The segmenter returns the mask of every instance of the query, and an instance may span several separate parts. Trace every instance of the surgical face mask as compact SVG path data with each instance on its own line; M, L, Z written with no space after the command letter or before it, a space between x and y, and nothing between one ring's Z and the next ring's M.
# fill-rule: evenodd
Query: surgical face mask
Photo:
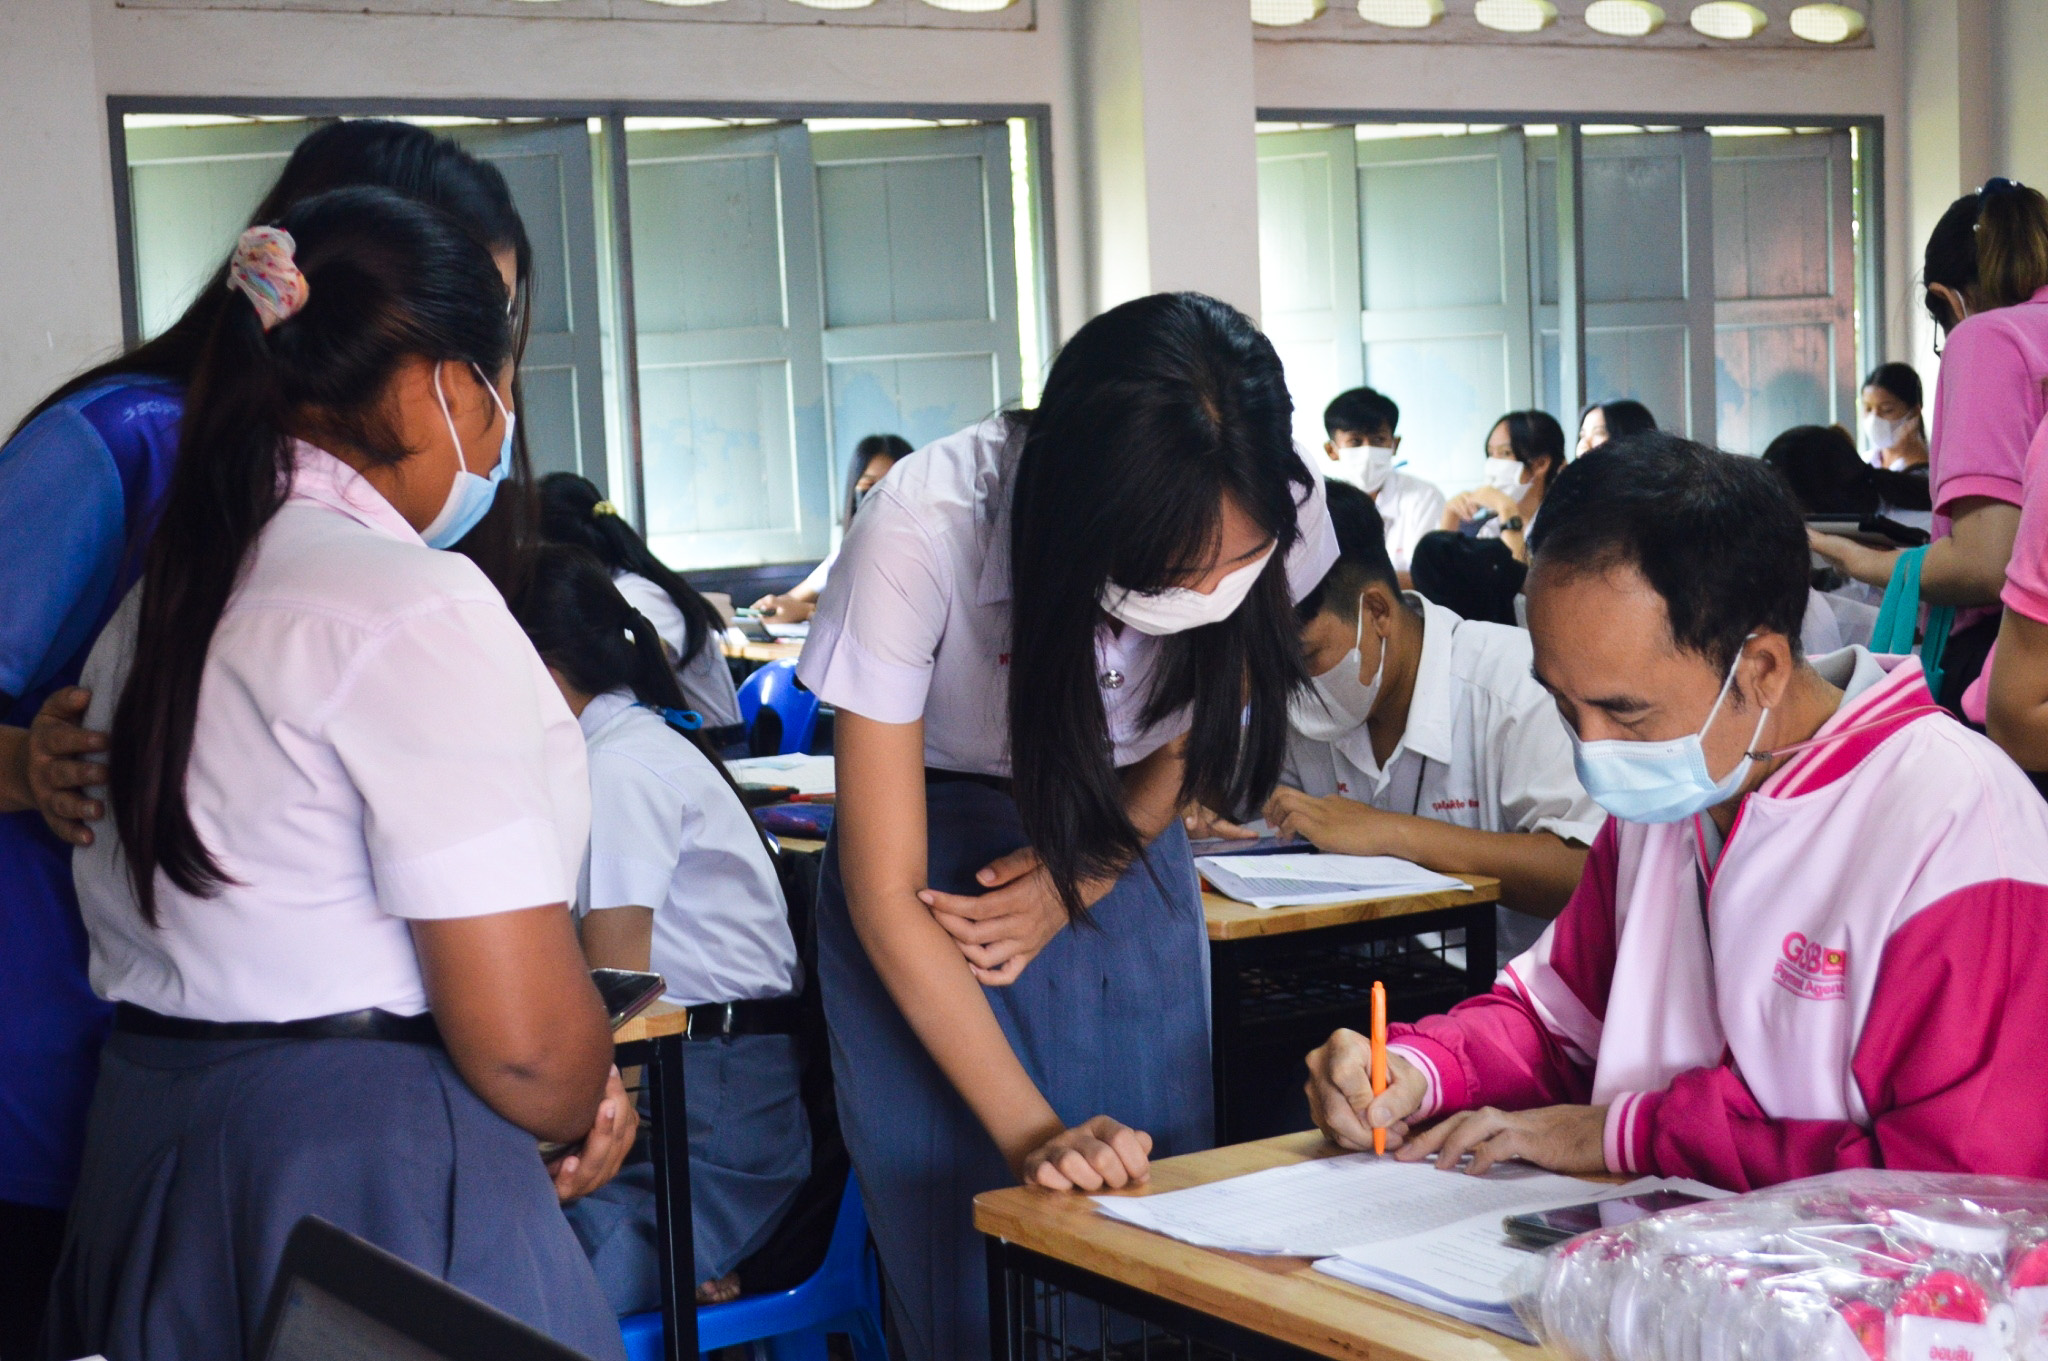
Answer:
M1291 726L1304 737L1315 741L1336 742L1367 722L1376 703L1383 678L1388 640L1381 639L1379 660L1370 682L1361 682L1363 626L1367 615L1360 600L1358 630L1354 645L1332 669L1313 677L1309 693L1298 694L1290 701L1289 716Z
M462 539L488 512L499 486L509 474L512 463L516 417L504 405L491 383L475 365L471 366L505 419L505 428L498 461L487 478L469 471L440 379L440 370L437 364L435 374L436 394L457 456L457 472L442 509L421 534L428 546L446 550Z
M1375 494L1384 486L1394 466L1394 449L1390 446L1336 446L1336 477L1357 486L1369 494Z
M1518 459L1487 457L1484 470L1485 484L1519 501L1526 489L1523 479L1524 466Z
M1154 636L1168 635L1223 621L1231 615L1243 601L1274 551L1270 545L1258 558L1225 575L1209 594L1178 587L1147 594L1132 593L1113 583L1104 586L1098 601L1105 611L1139 632Z
M1872 412L1865 412L1861 418L1861 427L1867 452L1874 453L1889 449L1899 442L1911 426L1911 416L1901 420L1888 420Z
M1723 779L1714 781L1708 769L1702 743L1732 685L1741 656L1739 652L1699 733L1658 743L1620 740L1582 741L1567 724L1573 748L1576 773L1587 794L1611 815L1630 822L1649 824L1677 822L1731 799L1747 778L1755 761L1755 748L1771 711L1764 709L1741 759Z

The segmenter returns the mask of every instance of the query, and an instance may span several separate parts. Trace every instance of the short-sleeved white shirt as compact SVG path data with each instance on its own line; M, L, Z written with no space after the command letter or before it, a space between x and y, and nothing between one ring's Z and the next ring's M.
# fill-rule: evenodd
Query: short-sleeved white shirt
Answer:
M592 812L589 859L578 901L579 914L634 905L654 911L650 967L665 977L667 1000L692 1006L787 996L799 988L797 953L779 880L759 833L737 795L701 751L623 690L592 698L578 719L588 747Z
M1008 495L1024 433L999 416L936 442L898 462L855 516L812 621L797 674L825 702L880 722L903 724L923 718L927 766L1006 777L1010 772L1007 721L1007 669L1011 639ZM1096 632L1096 665L1116 765L1133 764L1186 731L1190 717L1183 712L1147 729L1139 721L1164 641L1129 628L1115 632L1105 621ZM1337 553L1316 460L1303 459L1314 480L1298 511L1301 533L1285 566L1296 599L1316 587Z
M230 881L212 898L192 897L157 874L158 928L141 920L116 835L74 852L74 875L91 947L90 976L96 992L168 1015L214 1021L287 1021L376 1007L409 1016L428 1006L408 920L472 917L570 901L584 850L589 804L583 745L572 715L494 587L467 557L433 550L365 480L331 455L300 443L290 497L264 529L209 645L186 784L194 826ZM131 664L139 588L100 637L81 679L94 693L87 725L107 729Z
M709 727L726 727L741 723L735 684L716 635L709 637L689 664L673 666L687 703ZM680 608L661 586L638 573L620 572L612 580L622 596L654 626L675 663L687 646L688 624Z
M1524 630L1466 619L1413 593L1406 598L1424 611L1424 638L1406 728L1384 768L1374 759L1370 735L1364 724L1334 743L1314 741L1292 732L1283 782L1320 798L1336 794L1379 808L1492 832L1550 832L1570 842L1590 845L1605 815L1577 782L1568 735L1549 694L1532 678L1532 646Z
M1425 534L1439 530L1447 502L1445 495L1433 482L1397 470L1389 471L1388 478L1374 498L1385 526L1385 543L1396 571L1408 571L1416 545Z

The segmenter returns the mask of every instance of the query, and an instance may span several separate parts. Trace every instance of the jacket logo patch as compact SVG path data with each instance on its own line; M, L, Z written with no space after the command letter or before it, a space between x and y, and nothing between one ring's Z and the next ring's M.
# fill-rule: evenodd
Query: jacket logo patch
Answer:
M1773 981L1796 996L1810 1000L1843 1000L1846 995L1847 950L1824 946L1795 931L1785 937L1773 971Z

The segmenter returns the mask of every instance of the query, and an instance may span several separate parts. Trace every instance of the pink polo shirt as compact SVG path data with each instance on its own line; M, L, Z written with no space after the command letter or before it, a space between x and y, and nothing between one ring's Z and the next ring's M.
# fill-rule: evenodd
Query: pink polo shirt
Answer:
M2037 428L2027 453L2021 518L2001 597L2004 606L2037 622L2048 623L2048 421Z
M1970 316L1953 331L1944 350L1935 395L1929 469L1935 514L1934 536L1946 537L1950 529L1947 508L1960 498L1979 496L2022 505L2022 479L2029 444L2048 409L2048 286L2025 302Z

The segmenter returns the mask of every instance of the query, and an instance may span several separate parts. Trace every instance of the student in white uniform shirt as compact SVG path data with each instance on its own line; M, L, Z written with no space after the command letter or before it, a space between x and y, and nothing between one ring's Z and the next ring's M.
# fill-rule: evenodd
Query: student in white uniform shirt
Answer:
M202 345L183 418L182 451L141 578L87 661L91 727L112 729L107 785L114 827L73 857L96 991L119 1004L102 1062L46 1338L49 1353L207 1361L250 1354L285 1237L304 1214L319 1214L595 1358L624 1358L616 1322L556 1203L606 1181L630 1146L637 1122L611 1062L611 1035L567 913L589 823L584 755L574 721L490 580L450 547L482 519L512 466L513 332L506 287L486 248L448 216L387 191L358 188L319 194L239 238L228 276L249 306L224 314ZM583 1143L548 1172L535 1147L541 1140Z
M913 452L913 446L899 434L877 432L860 439L848 464L845 493L842 499L841 533L848 531L859 508L896 463ZM786 594L769 593L753 603L763 618L791 624L807 621L815 611L817 602L840 552L835 547L799 584Z
M775 1230L810 1171L810 1147L795 1038L800 968L783 893L763 837L713 754L671 723L682 701L652 624L622 597L602 563L574 547L543 548L514 611L580 724L588 749L592 807L590 853L578 901L584 950L592 966L660 972L668 1000L689 1007L707 1032L685 1048L692 1210L699 1303L736 1298L743 1285L735 1271ZM614 1310L623 1315L659 1307L652 1164L642 1156L600 1192L568 1208Z
M1444 493L1431 482L1398 470L1395 465L1401 440L1397 430L1400 412L1396 402L1371 387L1358 387L1340 394L1325 408L1324 421L1328 438L1323 451L1335 468L1325 469L1331 476L1362 489L1374 500L1385 525L1387 550L1397 572L1406 573L1417 541L1438 527L1446 505Z
M1498 954L1503 960L1520 955L1568 901L1604 816L1576 780L1569 739L1551 698L1531 676L1532 651L1526 631L1467 620L1415 594L1399 592L1372 507L1350 487L1331 485L1327 492L1341 556L1321 584L1302 604L1304 645L1315 681L1292 705L1292 733L1281 783L1264 812L1275 830L1304 837L1325 852L1398 856L1443 872L1480 872L1502 880Z
M726 624L716 608L685 579L652 554L644 540L590 481L574 473L558 472L542 478L540 494L542 535L551 542L577 546L596 556L610 572L620 594L655 627L681 687L687 708L701 717L704 737L712 750L722 750L745 739L734 681L720 645Z

